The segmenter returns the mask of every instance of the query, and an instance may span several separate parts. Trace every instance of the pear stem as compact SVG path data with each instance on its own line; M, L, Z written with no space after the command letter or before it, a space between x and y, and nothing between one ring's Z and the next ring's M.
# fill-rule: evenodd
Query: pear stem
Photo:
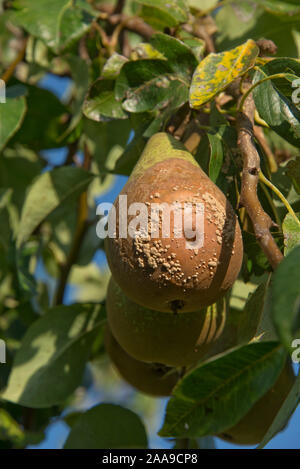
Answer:
M276 186L270 181L266 178L262 172L261 173L260 171L259 178L262 182L263 183L273 191L283 203L288 211L294 219L299 226L300 222L293 209L286 198L284 196Z

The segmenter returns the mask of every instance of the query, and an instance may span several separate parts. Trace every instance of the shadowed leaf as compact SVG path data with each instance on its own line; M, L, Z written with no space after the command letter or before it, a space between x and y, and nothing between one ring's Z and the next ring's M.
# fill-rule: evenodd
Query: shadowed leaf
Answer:
M290 351L295 332L300 328L300 289L299 285L300 271L300 246L298 245L284 258L274 273L271 285L272 301L272 315L274 323L278 336L287 349Z
M25 116L26 110L26 102L24 97L19 97L15 98L7 98L6 103L0 103L0 151L9 140L17 131L20 127L22 123Z
M77 305L68 306L59 306L52 309L40 319L34 322L25 335L15 358L7 387L1 395L3 399L29 407L38 408L48 407L63 402L75 389L81 382L84 367L89 355L93 342L100 327L105 321L105 313L100 305Z
M294 412L300 401L300 374L299 374L292 388L285 401L281 407L277 415L269 429L257 449L263 449L267 444L276 434L282 430L286 424L293 412Z
M64 448L67 449L103 449L146 448L147 446L147 435L143 424L138 416L132 411L117 405L109 404L101 404L94 407L78 417L73 426Z
M270 389L277 379L285 362L286 354L283 348L275 342L266 342L264 343L255 343L238 348L233 351L210 360L187 374L174 388L173 395L167 406L165 421L159 435L165 437L199 437L219 433L233 426L247 413L254 403Z

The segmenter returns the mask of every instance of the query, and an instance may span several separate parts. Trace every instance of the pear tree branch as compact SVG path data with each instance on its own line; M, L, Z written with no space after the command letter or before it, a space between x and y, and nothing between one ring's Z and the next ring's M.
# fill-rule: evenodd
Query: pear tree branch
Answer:
M245 207L246 211L251 219L256 237L262 249L274 270L283 258L283 256L274 239L270 231L271 227L276 225L264 210L258 198L257 191L257 186L259 181L260 167L260 158L257 150L255 146L254 135L254 122L255 104L251 93L247 93L247 97L241 100L241 106L237 116L238 145L243 158L242 185L240 199L240 206Z
M8 82L13 75L19 63L22 62L23 59L25 55L27 42L27 39L24 40L24 41L21 49L14 60L9 66L6 71L5 71L1 77L2 80L6 83Z

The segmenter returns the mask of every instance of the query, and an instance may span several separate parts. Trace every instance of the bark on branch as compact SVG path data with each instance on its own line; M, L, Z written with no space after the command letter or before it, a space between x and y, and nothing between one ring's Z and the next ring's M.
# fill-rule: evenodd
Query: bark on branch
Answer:
M131 17L121 12L116 12L112 6L103 4L97 7L99 11L106 15L105 19L107 20L110 25L115 26L121 23L125 29L136 33L148 40L154 33L154 29L140 18L138 17Z
M271 226L276 226L270 217L263 209L257 195L257 187L259 179L260 165L260 158L255 146L254 137L254 118L255 106L252 94L250 94L245 101L242 112L238 112L237 119L238 145L243 157L243 162L242 183L240 199L240 205L244 206L252 222L256 237L262 249L274 270L283 258L282 254L270 232Z

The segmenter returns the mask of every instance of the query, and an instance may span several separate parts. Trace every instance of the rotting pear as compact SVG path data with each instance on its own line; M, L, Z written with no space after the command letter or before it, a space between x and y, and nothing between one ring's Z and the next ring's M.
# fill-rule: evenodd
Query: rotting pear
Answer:
M292 365L290 360L288 360L278 379L272 388L261 398L257 401L249 412L242 418L238 424L222 433L216 436L229 442L244 445L255 445L260 443L276 416L279 410L290 391L296 379L293 370Z
M107 326L105 329L104 341L107 353L116 369L124 380L141 392L154 396L169 396L179 378L179 374L176 368L170 368L158 363L146 363L137 360L126 353L118 343L111 332L110 328Z
M147 362L157 362L176 367L194 364L206 356L218 340L222 341L222 334L226 321L226 308L217 305L195 312L180 314L168 314L149 309L135 303L127 297L111 276L106 299L107 319L113 335L124 350L135 359ZM226 344L222 345L226 348Z
M119 195L127 196L127 207L137 207L130 204L141 203L148 208L145 227L140 228L145 219L124 214L124 207L120 212L127 218L128 226L132 228L134 236L120 232L120 220L118 215L121 202L118 196L114 204L116 211L116 228L113 237L107 237L105 241L108 262L113 276L128 297L140 305L162 312L192 312L214 303L225 294L233 284L241 268L243 253L242 239L239 225L235 212L225 196L201 169L193 157L182 144L166 133L157 133L150 138L128 181ZM162 204L169 209L175 205L176 209L170 211L170 233L163 232L168 216L163 218L158 206L153 208L153 203ZM152 220L150 208L158 214L157 225ZM204 209L203 226L197 220L198 215L201 220L201 209ZM178 231L178 219L187 230ZM183 210L185 204L193 208L191 212ZM152 228L156 233L157 237L153 237ZM186 224L182 219L186 215Z

